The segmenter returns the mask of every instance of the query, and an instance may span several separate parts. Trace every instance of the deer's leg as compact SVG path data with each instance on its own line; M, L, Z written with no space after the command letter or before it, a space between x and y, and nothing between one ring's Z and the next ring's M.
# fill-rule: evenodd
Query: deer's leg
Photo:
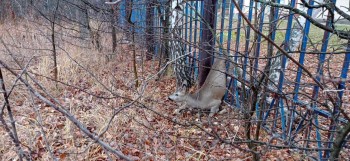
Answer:
M215 113L219 112L219 108L221 104L221 100L215 100L215 102L213 102L213 106L210 108L210 112L209 117L213 117Z
M177 108L174 112L174 114L178 115L178 113L179 115L181 111L187 108L186 104L181 105L178 109Z

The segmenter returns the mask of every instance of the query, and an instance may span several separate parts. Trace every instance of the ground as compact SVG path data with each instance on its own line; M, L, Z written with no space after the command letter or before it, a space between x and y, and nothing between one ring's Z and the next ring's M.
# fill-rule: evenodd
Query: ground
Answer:
M23 67L27 65L28 76L24 76L36 90L51 100L57 99L58 103L86 126L89 131L97 134L101 134L100 139L131 158L139 160L252 160L245 141L239 138L244 138L244 121L239 110L228 109L227 113L217 115L213 118L208 118L206 114L200 119L194 114L187 112L180 115L174 115L173 112L178 106L166 98L175 90L175 77L159 74L158 59L146 61L142 59L144 50L138 47L136 60L140 85L136 88L133 67L132 47L127 44L119 44L117 52L110 61L106 59L107 50L101 53L92 49L84 42L75 43L86 47L86 48L63 41L65 34L58 38L58 62L59 82L52 81L52 56L50 42L47 38L48 31L19 23L15 29L13 24L1 25L1 30L5 44L10 48L7 52L2 44L0 57L18 73L22 72L11 56L10 50ZM90 139L67 118L47 104L31 95L26 87L18 81L10 97L10 104L16 121L17 131L24 150L36 160L52 160L53 156L62 160L119 160ZM299 150L266 148L262 145L259 150L261 153L260 160L303 160L306 156ZM0 154L1 160L17 160L16 149L4 128L0 128ZM6 87L11 88L16 78L3 68ZM280 141L272 139L266 132L261 131L261 141L275 143ZM36 80L46 89L40 89L39 85L34 83L31 78ZM108 45L109 41L106 37L103 41ZM4 100L0 99L2 105Z

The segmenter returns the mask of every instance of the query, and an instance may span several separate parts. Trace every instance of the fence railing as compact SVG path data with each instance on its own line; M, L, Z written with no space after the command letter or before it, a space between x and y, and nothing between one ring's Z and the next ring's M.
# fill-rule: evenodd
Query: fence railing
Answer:
M270 77L268 95L264 104L257 103L255 112L262 112L263 126L271 135L277 136L286 142L284 143L293 149L298 147L311 153L317 151L319 159L329 158L330 154L331 143L336 136L334 130L342 124L348 121L342 117L341 111L348 110L348 96L345 90L347 83L346 79L349 72L350 54L350 43L340 39L335 35L317 27L301 16L284 9L261 3L257 3L253 0L237 0L238 7L230 0L219 0L216 6L216 23L215 27L216 37L219 43L223 44L224 48L217 48L218 51L226 50L231 57L233 62L242 68L242 79L250 83L256 80L250 80L251 74L255 76L266 74ZM204 10L203 1L190 1L183 5L183 14L182 34L185 44L184 49L186 53L192 53L193 60L198 59L199 45L201 39L203 23L200 18ZM243 88L236 79L231 79L227 87L229 91L224 100L233 107L243 108L243 90L248 93L252 90ZM160 11L154 6L154 16L159 19L154 20L154 29L158 35L155 37L161 37L163 25L160 19L164 18L164 10ZM140 2L137 13L133 14L134 21L139 23L140 28L139 32L143 32L145 7ZM242 17L246 17L260 33L268 36L270 40L288 52L288 56L283 54L260 34L254 31ZM296 0L286 1L276 0L276 3L299 8L303 10L302 6L297 6ZM317 21L323 21L313 14L313 8L305 8L305 13ZM162 50L162 39L157 39L155 46L157 56ZM198 62L192 62L195 77L198 73ZM264 69L269 59L273 61L267 73ZM325 78L340 78L336 83L331 80L327 82ZM331 22L325 18L325 25L331 27ZM276 78L272 78L270 73L276 73ZM296 59L298 63L292 62L290 58ZM240 8L244 14L243 15L236 9ZM120 10L126 9L122 4ZM310 76L305 69L310 70ZM315 1L310 1L311 6ZM343 24L339 27L348 26ZM230 73L237 76L237 73ZM121 13L121 17L126 16Z

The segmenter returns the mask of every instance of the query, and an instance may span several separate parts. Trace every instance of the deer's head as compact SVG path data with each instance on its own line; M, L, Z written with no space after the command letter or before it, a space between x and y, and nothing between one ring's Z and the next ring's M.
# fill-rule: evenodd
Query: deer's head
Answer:
M177 102L179 103L185 101L186 99L187 94L188 96L187 83L185 82L183 83L182 83L181 87L178 87L176 91L167 98L171 100L173 100L171 101Z

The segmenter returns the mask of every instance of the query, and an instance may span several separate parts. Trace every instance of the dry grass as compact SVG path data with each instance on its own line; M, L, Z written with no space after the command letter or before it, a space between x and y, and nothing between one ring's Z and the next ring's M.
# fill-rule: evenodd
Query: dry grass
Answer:
M174 88L174 78L167 78L158 82L153 79L147 80L157 72L157 61L149 61L144 63L144 68L138 68L141 76L142 87L135 89L135 83L132 72L132 61L128 45L119 45L117 56L112 61L107 62L104 54L92 49L75 46L59 41L58 58L58 65L59 81L65 83L63 84L52 81L52 57L50 51L30 49L50 49L50 42L45 35L35 33L49 33L49 31L40 31L36 26L20 25L15 29L10 23L1 27L0 31L5 35L4 40L17 59L21 59L22 66L29 63L28 70L34 78L70 112L90 130L100 134L109 124L109 129L101 138L115 148L130 156L145 160L162 160L187 159L192 160L216 158L222 154L226 157L235 156L239 151L231 151L229 146L220 145L213 140L203 141L199 139L188 139L194 136L208 138L203 131L193 127L182 127L174 124L163 116L156 114L157 113L170 117L175 106L165 99ZM52 160L50 153L46 150L48 144L55 157L65 160L103 160L107 159L106 151L96 144L92 142L64 116L41 101L32 97L26 88L18 83L20 87L16 87L11 97L11 104L15 117L19 138L26 152L31 151L31 156L37 160ZM2 145L0 151L2 160L18 159L15 148L8 136L2 128L0 139ZM112 97L111 91L118 95L131 99L137 99L149 109L140 108L132 105L121 112L108 124L113 116L113 112L122 106L127 104L131 101L118 97L110 99L103 99L97 98L78 89L103 97ZM5 71L6 86L10 88L15 78ZM8 52L2 50L1 59L9 61L13 60ZM227 150L208 150L211 145L221 147ZM13 61L8 64L18 69ZM192 119L190 115L186 115L187 119ZM43 94L36 85L35 87ZM108 40L104 40L107 45Z
M26 26L20 25L15 28L10 24L8 25L3 25L0 30L3 35L4 40L14 57L20 61L21 66L29 64L27 69L36 80L45 88L47 92L56 97L65 108L76 117L92 131L99 133L105 127L112 115L115 108L125 103L125 100L117 98L111 99L98 99L75 88L79 88L97 95L105 95L106 88L126 97L131 97L132 91L132 79L129 68L125 68L130 61L127 57L123 63L111 62L107 62L104 55L94 50L61 43L58 52L58 63L59 81L65 84L58 83L56 88L56 82L52 81L52 72L53 66L51 53L42 49L50 49L50 42L45 35L39 36L41 32L49 32L36 30L35 26ZM37 99L33 99L24 86L19 83L11 96L11 104L16 119L18 133L21 141L26 150L31 149L33 158L41 160L48 160L50 156L46 149L45 141L46 139L57 157L65 157L68 161L78 157L79 160L90 159L94 160L98 158L105 157L101 149L92 143L67 119L44 103ZM125 110L125 112L112 122L110 129L104 138L113 140L112 138L119 135L124 130L113 130L116 129L125 129L125 124L129 123L129 117L136 116L136 111L132 110ZM0 140L3 143L1 147L0 154L2 160L8 160L16 158L15 148L2 128ZM18 67L13 60L8 52L2 49L1 59L6 61L12 67L18 69ZM15 78L5 71L6 86L10 88ZM46 134L47 138L42 137L41 125ZM122 76L117 73L127 73ZM40 116L43 121L38 121ZM33 35L36 35L34 40Z
M16 59L20 60L22 67L29 63L27 71L44 87L46 92L53 96L72 114L86 126L89 130L99 134L108 126L107 132L102 135L101 139L130 157L140 160L220 160L224 159L231 160L250 160L250 153L238 149L247 148L245 144L229 145L221 143L196 126L180 126L170 120L176 118L181 122L196 122L193 115L186 113L181 116L171 115L176 105L166 100L168 96L174 89L176 81L172 78L165 78L158 81L149 78L155 75L158 70L158 61L150 61L144 62L144 68L138 67L142 87L136 89L132 66L132 59L129 45L119 45L116 55L111 61L106 61L105 55L110 53L108 44L111 44L108 35L103 35L104 50L100 53L92 48L88 41L80 42L76 39L58 36L58 62L59 84L52 80L52 61L50 41L47 35L51 32L38 26L20 23L15 26L11 24L1 25L0 30L6 43ZM10 98L11 104L15 118L20 141L26 152L32 151L31 156L36 160L52 160L46 144L48 144L54 156L63 160L107 160L110 156L113 161L117 159L91 140L63 115L41 101L32 97L24 85L18 82ZM203 117L203 128L209 132L216 132L222 137L233 139L243 136L244 127L238 111L229 111L229 113L217 117L214 125L208 125L207 117ZM1 160L17 160L16 149L4 129L0 127L0 154ZM278 158L282 160L301 160L305 157L297 151L277 150L264 153L262 159L267 160ZM0 60L5 60L14 70L19 68L5 49L1 46ZM13 85L15 77L5 71L5 82L8 89ZM132 104L113 117L113 113L129 103L137 98L140 104ZM269 141L268 134L261 132L262 141ZM45 94L33 81L29 81L40 93ZM58 29L62 35L68 34L68 31ZM142 54L143 50L138 49L138 55Z

